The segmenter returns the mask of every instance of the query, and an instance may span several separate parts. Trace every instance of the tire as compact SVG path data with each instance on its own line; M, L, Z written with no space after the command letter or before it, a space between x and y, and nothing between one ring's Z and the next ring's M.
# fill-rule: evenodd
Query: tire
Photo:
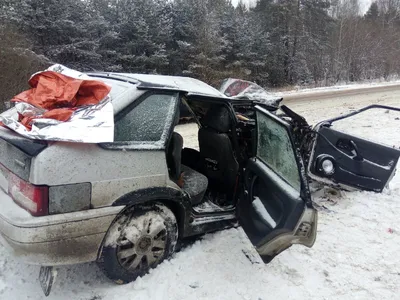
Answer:
M117 218L111 226L103 242L100 255L97 264L106 276L117 284L125 284L133 281L138 277L144 275L174 253L178 237L178 228L175 216L167 207L157 203L152 205L131 208Z

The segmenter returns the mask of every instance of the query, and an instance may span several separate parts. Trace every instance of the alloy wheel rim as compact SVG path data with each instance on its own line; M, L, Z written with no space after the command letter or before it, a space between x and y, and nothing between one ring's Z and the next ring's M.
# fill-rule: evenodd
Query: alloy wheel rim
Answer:
M152 218L146 218L141 222L137 222L141 224L140 227L135 224L131 225L134 230L125 230L121 231L121 238L119 241L117 249L117 258L122 267L131 272L148 268L157 265L162 259L166 250L167 236L167 231L164 222L160 222L160 220L155 220ZM134 234L129 234L133 231L136 233Z

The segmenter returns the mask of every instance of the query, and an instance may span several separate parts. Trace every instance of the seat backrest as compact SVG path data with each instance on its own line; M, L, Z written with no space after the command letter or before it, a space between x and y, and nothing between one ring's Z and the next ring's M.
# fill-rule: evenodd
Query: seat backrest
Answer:
M183 139L181 135L175 132L173 132L168 146L167 153L167 163L171 179L176 181L180 178L181 172L181 159L183 144Z
M220 133L228 133L231 129L232 123L231 116L228 109L224 106L219 106L215 107L211 107L201 121L203 128L208 128Z
M231 190L235 184L239 166L235 157L231 141L227 133L230 131L232 122L231 121L231 117L227 108L221 106L218 108L210 110L204 117L202 121L202 127L199 131L199 139L200 155L204 163L203 170L204 174L208 177L210 185L213 185L222 189Z

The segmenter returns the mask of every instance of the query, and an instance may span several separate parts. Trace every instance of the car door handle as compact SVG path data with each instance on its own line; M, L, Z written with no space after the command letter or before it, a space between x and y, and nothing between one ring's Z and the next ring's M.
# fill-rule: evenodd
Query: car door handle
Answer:
M356 143L352 140L350 140L350 145L353 147L352 152L354 152L355 156L353 158L354 160L361 161L363 160L363 157L360 152Z
M336 145L337 148L346 152L347 153L355 155L352 157L354 160L361 161L363 160L363 157L357 145L353 140L345 139L339 139Z

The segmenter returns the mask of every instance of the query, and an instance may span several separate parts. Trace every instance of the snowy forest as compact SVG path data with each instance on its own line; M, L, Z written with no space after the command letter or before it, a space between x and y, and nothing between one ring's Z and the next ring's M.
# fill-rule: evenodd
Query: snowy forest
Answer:
M254 81L265 87L278 87L288 85L311 85L316 86L394 76L400 73L400 0L378 0L372 3L366 14L361 15L358 0L257 0L249 7L241 3L234 7L230 0L55 0L0 0L0 78L1 82L0 99L6 100L22 89L31 74L55 62L83 71L102 70L106 71L152 73L189 76L197 78L217 87L223 78L232 77Z

